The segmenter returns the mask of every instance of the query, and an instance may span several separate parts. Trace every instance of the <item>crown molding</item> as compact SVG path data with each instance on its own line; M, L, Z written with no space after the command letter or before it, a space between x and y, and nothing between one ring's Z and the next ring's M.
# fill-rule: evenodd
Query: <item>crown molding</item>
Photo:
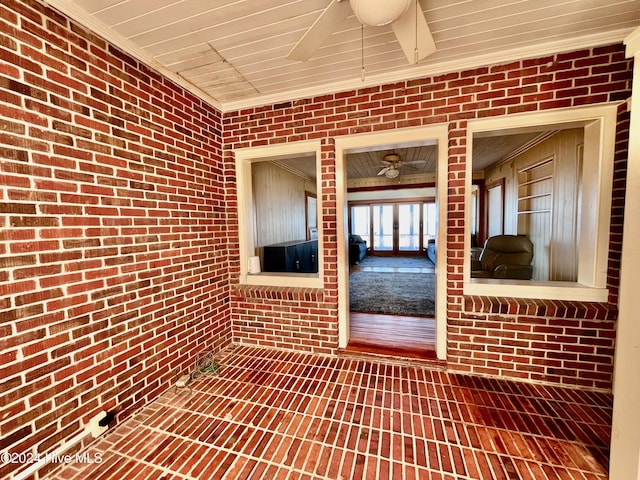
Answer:
M302 179L311 182L315 182L315 180L302 171L286 163L279 160L272 160L267 162Z

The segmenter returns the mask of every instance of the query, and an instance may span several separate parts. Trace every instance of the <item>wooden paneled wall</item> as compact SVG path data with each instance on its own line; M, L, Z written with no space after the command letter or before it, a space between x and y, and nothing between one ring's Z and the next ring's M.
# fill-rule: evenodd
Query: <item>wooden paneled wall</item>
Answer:
M263 246L284 242L306 239L306 223L305 214L306 204L305 191L316 193L316 186L312 181L295 174L267 161L263 161L252 164L252 180L255 217L256 233L255 245L260 256Z
M579 241L577 225L579 217L580 203L581 146L583 142L584 129L580 128L561 131L550 138L519 155L486 171L485 179L488 184L503 178L505 187L505 210L504 225L506 234L526 234L534 244L534 279L539 280L576 281L578 268L577 247ZM524 191L520 189L520 197L527 195L534 198L518 203L518 173L537 165L548 159L551 164L536 169L542 175L551 174L552 180L532 186ZM539 211L540 213L517 215L519 211ZM545 196L543 189L550 188L551 196ZM531 179L537 174L531 173ZM547 214L542 211L550 210Z

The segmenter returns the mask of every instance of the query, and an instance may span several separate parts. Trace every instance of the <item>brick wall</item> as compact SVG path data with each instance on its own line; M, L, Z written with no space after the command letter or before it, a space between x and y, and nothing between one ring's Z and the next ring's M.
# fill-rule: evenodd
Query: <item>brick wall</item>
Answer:
M323 145L322 197L327 203L324 213L325 284L323 292L235 288L232 298L233 335L236 342L333 353L337 346L337 262L334 139L339 136L446 122L449 128L448 169L447 308L449 369L594 388L610 388L611 384L623 208L628 136L628 115L620 108L616 152L608 283L611 302L603 305L568 302L530 302L504 298L466 298L462 295L464 187L467 120L475 118L623 100L630 95L631 61L625 59L622 45L613 45L434 76L425 78L226 113L223 118L225 158L229 168L233 169L233 148L321 138ZM230 258L233 274L236 278L239 270L237 255ZM304 294L319 297L316 303L298 297ZM234 219L230 225L232 235L237 227ZM236 196L235 190L230 189L230 200Z
M466 122L470 118L625 99L630 93L630 66L620 45L576 52L232 112L224 115L77 25L35 1L3 0L0 12L0 450L48 452L81 431L83 422L101 409L117 409L119 421L163 392L176 370L186 367L197 352L237 342L332 353L337 347L337 242L334 138L342 135L444 122L449 125L448 343L450 369L600 388L610 387L622 224L628 117L621 112L616 158L609 281L611 304L578 304L570 302L529 302L498 298L465 298L461 293L463 231L461 221ZM227 277L237 278L239 268L233 148L318 138L323 141L321 194L324 201L325 289L231 288ZM0 478L16 466L0 465Z
M102 409L116 409L119 421L163 392L177 371L188 367L198 351L224 347L231 341L223 170L221 160L221 113L92 34L35 1L2 0L0 14L0 452L50 451L83 429L83 422ZM0 464L0 479L20 465Z

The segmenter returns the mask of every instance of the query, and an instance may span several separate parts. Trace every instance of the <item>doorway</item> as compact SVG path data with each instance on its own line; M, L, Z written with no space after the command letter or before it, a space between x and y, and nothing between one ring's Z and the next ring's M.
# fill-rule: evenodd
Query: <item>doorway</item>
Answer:
M345 240L338 245L338 262L340 267L338 275L339 347L346 348L350 339L349 280L350 270L349 257L349 233L356 232L367 242L370 256L383 257L426 257L426 246L429 240L425 235L428 224L433 225L431 244L437 243L442 246L436 264L430 264L437 278L434 298L435 304L442 306L435 309L435 356L441 360L446 360L446 317L445 313L446 291L445 245L446 233L446 189L439 189L430 195L415 195L407 197L396 178L395 187L390 186L384 195L393 197L388 199L380 198L370 206L358 202L358 196L370 195L374 187L360 189L360 193L354 195L352 186L347 196L347 155L356 152L379 152L386 149L426 146L432 146L436 163L440 158L446 166L447 142L447 126L431 126L387 132L381 132L336 138L336 173L338 216L338 237ZM446 168L433 169L431 184L446 185ZM392 326L387 330L398 338L402 335ZM425 212L429 212L431 219L425 222ZM430 204L426 208L422 203L428 199ZM379 170L369 167L374 173ZM395 190L392 196L387 194ZM387 327L377 325L381 329Z
M428 215L435 211L435 202L432 198L395 201L361 201L349 205L349 232L359 237L368 246L366 255L355 262L351 259L349 282L349 305L350 327L347 349L353 351L423 359L435 359L436 332L435 311L435 266L425 253L429 239L435 238L435 221L429 221ZM414 191L433 192L435 186L418 189L404 189ZM397 190L377 193L392 197L398 194Z

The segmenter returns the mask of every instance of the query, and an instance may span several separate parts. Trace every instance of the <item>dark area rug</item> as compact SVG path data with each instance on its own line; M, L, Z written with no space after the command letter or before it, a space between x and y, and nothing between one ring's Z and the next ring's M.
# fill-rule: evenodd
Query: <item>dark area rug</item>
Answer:
M349 290L350 302L350 310L356 312L374 313L398 315L434 317L435 311L434 303L435 295L435 274L425 273L397 273L354 271L350 276Z

